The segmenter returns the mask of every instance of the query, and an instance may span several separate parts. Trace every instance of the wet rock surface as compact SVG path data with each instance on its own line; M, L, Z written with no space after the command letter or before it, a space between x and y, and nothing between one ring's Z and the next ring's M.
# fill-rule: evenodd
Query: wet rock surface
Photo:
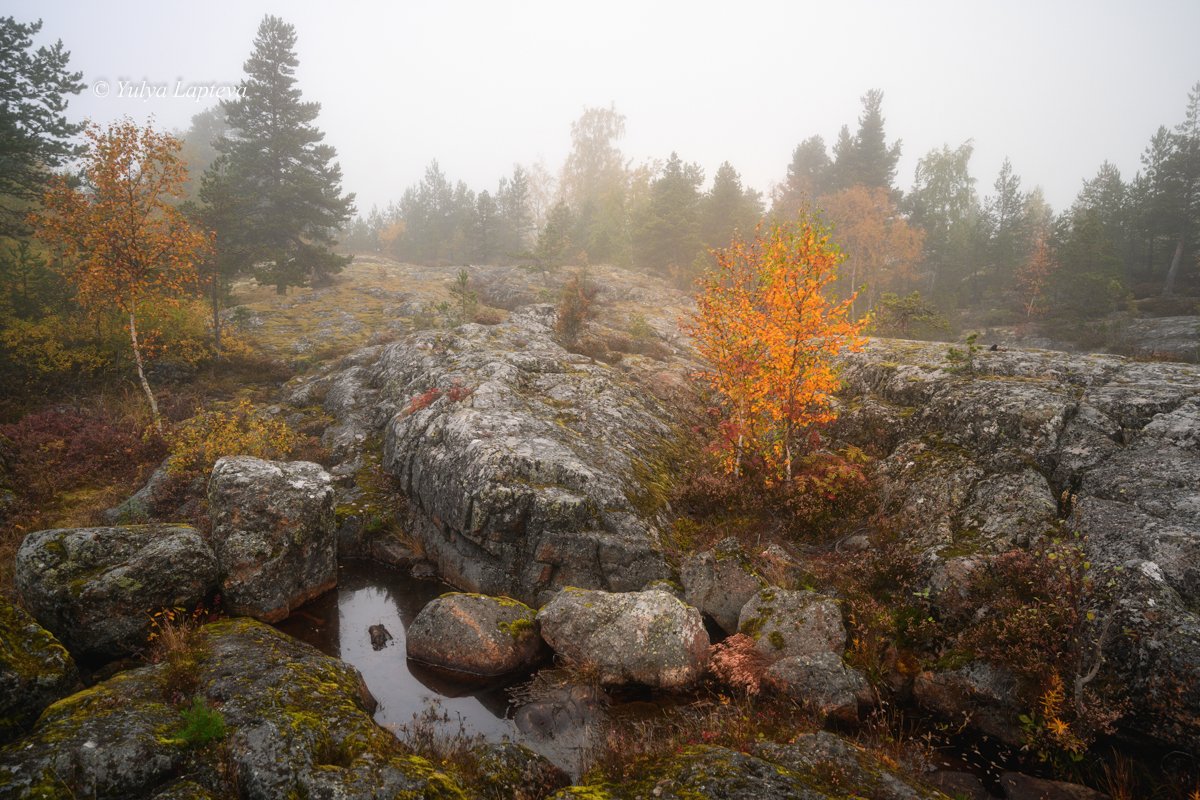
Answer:
M195 608L217 587L219 572L217 558L196 529L181 525L152 524L146 525L47 530L31 533L23 542L16 559L16 585L37 620L50 631L77 657L92 659L113 658L133 653L144 646L153 613L165 608Z
M30 735L0 750L0 797L90 797L125 798L226 796L230 780L235 780L242 798L265 800L291 796L357 798L462 796L455 782L424 759L403 754L393 736L375 724L368 713L373 703L356 670L250 618L211 623L198 634L190 670L191 695L221 714L225 727L220 760L217 747L195 748L180 739L184 725L176 695L184 689L169 662L123 672L87 690L64 698L47 709Z
M478 676L495 677L531 668L547 654L539 633L534 610L516 600L460 593L450 593L434 600L423 608L408 628L406 642L408 657L441 668Z
M278 621L298 606L337 585L337 543L334 520L332 478L319 465L309 462L273 462L245 456L223 458L217 461L210 478L208 493L214 548L221 567L224 605L232 613L249 615L265 621Z
M682 688L698 680L704 669L709 655L709 639L698 611L663 590L622 593L567 588L558 594L536 614L543 638L555 652L581 668L594 669L601 683L612 684L633 683L662 688Z
M79 674L71 656L52 634L41 626L26 612L0 595L0 743L10 740L28 729L45 707L78 688Z

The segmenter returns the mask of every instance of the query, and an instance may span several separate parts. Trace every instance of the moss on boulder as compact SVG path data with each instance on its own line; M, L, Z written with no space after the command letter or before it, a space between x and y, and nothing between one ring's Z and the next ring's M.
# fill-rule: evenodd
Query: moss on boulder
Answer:
M228 794L227 770L235 774L241 797L250 800L296 797L383 798L465 798L455 778L426 760L406 753L392 735L375 724L369 713L375 704L356 669L254 620L243 618L211 623L196 635L193 658L182 661L193 674L182 677L170 661L121 673L94 687L61 700L47 709L30 735L0 750L0 798L70 797L149 798L168 781L183 776L216 795ZM192 682L196 696L222 715L227 732L221 747L189 748L172 734L179 729L182 709L167 701L182 682Z
M26 612L0 595L0 742L8 741L31 725L46 706L74 690L79 682L78 672L71 656L52 634L41 626Z

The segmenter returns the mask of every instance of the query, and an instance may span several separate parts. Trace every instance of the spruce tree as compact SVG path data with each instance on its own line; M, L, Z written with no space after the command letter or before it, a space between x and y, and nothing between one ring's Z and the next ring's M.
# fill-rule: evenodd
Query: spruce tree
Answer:
M302 101L295 75L297 64L295 27L269 14L260 24L251 56L244 64L246 76L239 85L240 98L223 104L230 132L216 143L221 154L216 171L228 185L220 187L224 201L236 203L238 225L218 232L218 246L246 254L245 267L251 269L260 283L275 285L280 294L289 286L320 285L351 260L331 252L337 233L354 212L353 195L341 195L341 172L333 146L323 144L324 134L314 125L320 109L319 103Z
M893 185L902 144L898 140L889 146L886 141L882 111L883 92L877 89L871 89L862 97L863 111L857 133L850 138L848 128L843 128L834 147L833 189L841 189L856 185L884 188L894 193Z

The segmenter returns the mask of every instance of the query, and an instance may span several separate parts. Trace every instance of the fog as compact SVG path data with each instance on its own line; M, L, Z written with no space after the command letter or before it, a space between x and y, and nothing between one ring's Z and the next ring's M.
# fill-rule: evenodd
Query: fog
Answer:
M568 149L570 124L586 106L613 105L628 118L622 149L633 162L665 158L672 150L704 167L709 178L724 159L732 162L749 185L764 191L783 178L794 145L815 133L831 144L842 124L855 125L866 89L881 88L888 138L904 140L897 184L907 190L917 158L933 147L974 139L972 170L984 195L1006 155L1027 187L1041 185L1054 208L1068 206L1082 182L1107 158L1129 179L1153 130L1179 121L1189 88L1200 76L1200 2L1008 2L983 9L961 2L720 3L358 3L347 9L326 3L54 3L9 0L6 12L23 22L43 18L42 43L61 38L90 88L71 100L68 117L106 121L125 115L154 118L161 127L185 129L192 115L216 100L176 96L177 88L236 85L262 15L276 13L298 29L299 80L306 99L322 103L321 126L338 152L347 190L357 192L360 211L396 199L435 157L448 175L476 187L489 187L515 163L541 162L556 173ZM121 81L165 86L165 97L119 97Z

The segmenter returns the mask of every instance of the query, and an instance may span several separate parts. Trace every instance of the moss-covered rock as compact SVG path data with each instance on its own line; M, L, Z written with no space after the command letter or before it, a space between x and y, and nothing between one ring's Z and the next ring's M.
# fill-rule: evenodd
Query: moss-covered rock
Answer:
M764 743L753 748L754 755L798 776L811 788L830 798L867 797L877 800L949 800L942 792L898 771L894 763L886 763L877 755L826 730L809 734L801 734L787 744Z
M52 634L41 626L26 612L0 595L0 742L8 741L29 727L46 706L77 688L79 676L72 657Z
M549 654L539 634L534 610L518 601L507 598L465 593L449 593L433 600L420 611L406 631L407 654L411 658L441 668L483 676L499 676L530 668Z
M474 751L478 774L472 788L482 800L509 800L520 797L541 797L556 789L566 786L570 781L565 773L546 759L526 747L510 742L483 744Z
M824 800L865 797L881 800L949 800L943 793L902 776L865 751L828 732L799 736L793 744L757 746L751 754L720 747L701 746L687 748L678 754L642 765L637 780L620 784L607 783L569 787L554 795L552 800L639 800L652 797L667 800Z
M392 735L375 724L368 712L374 703L355 669L252 619L240 618L209 624L196 635L192 657L123 672L94 687L61 700L46 710L31 734L0 751L0 798L64 797L148 798L168 781L184 775L203 789L222 796L229 792L228 773L233 772L241 797L251 800L297 797L464 799L456 780L424 759L406 754ZM220 746L187 743L179 737L183 709L167 702L181 685L195 686L194 695L222 716L226 732Z
M218 585L218 566L214 554L198 531L185 525L144 525L48 530L28 534L18 552L16 562L16 584L34 616L78 658L108 658L127 655L144 646L153 613L163 608L192 608L205 599Z

